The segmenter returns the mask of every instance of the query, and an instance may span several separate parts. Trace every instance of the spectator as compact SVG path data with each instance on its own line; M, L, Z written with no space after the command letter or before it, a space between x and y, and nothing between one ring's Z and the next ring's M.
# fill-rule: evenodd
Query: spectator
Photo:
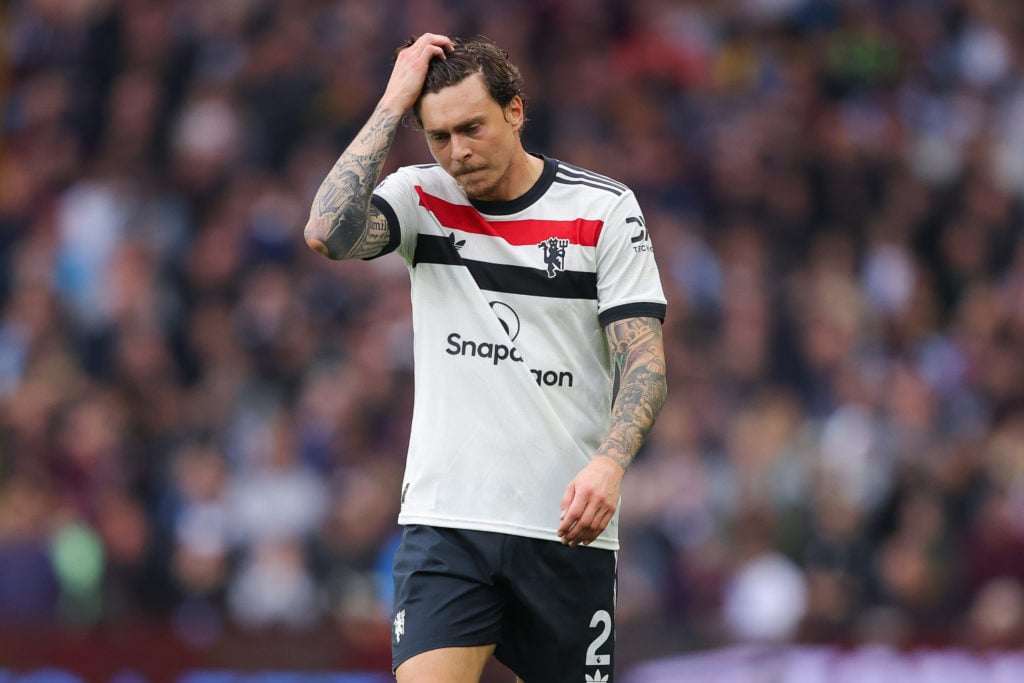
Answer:
M205 624L199 646L236 624L243 629L358 624L359 638L386 637L387 592L374 586L380 559L390 553L411 404L407 275L387 260L331 269L301 249L301 215L339 147L365 119L396 43L425 29L465 36L482 30L510 48L534 90L525 141L634 186L654 234L671 313L665 331L671 402L627 478L622 544L634 547L620 573L621 651L654 654L755 637L854 643L861 639L1009 647L1021 644L1024 343L1024 5L986 0L839 1L801 0L459 3L417 2L130 2L23 0L4 8L0 181L0 622L54 624L75 617L59 607L63 579L49 544L70 538L97 560L95 622L117 624L140 616ZM735 621L735 606L783 586L805 607L753 625ZM401 130L388 160L392 166L428 162L415 130ZM750 545L750 510L763 521L757 549Z

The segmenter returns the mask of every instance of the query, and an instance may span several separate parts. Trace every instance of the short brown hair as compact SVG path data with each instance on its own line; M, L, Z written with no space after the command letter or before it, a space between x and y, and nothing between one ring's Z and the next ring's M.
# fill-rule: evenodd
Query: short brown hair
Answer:
M453 49L446 56L446 60L435 56L429 64L423 89L412 110L417 122L422 125L420 114L420 103L424 95L436 93L443 89L457 84L473 74L480 73L490 96L504 109L516 96L523 98L522 78L518 69L509 59L505 50L483 35L470 40L452 39ZM400 51L410 46L417 39L413 36L395 51L395 59Z

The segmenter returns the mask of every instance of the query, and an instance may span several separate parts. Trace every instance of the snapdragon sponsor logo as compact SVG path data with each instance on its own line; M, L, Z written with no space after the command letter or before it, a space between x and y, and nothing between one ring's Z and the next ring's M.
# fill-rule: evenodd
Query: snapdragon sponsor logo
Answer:
M488 359L496 366L504 360L511 360L515 362L524 362L516 348L499 343L483 342L464 339L458 332L452 332L447 337L448 347L445 352L451 355Z
M468 339L464 338L457 332L453 332L448 335L446 353L450 355L483 359L489 360L495 366L502 362L507 361L520 363L525 362L516 347L503 344ZM569 371L562 371L535 369L531 368L530 371L538 385L545 386L572 387L574 383L573 373Z
M503 362L523 363L524 359L514 345L498 342L482 341L465 338L459 332L450 332L446 339L447 344L445 351L448 355L488 360L494 367ZM509 335L509 342L514 342L520 332L520 319L512 308L503 302L495 301L489 303L502 326ZM573 387L574 377L570 371L561 371L530 368L530 372L539 386Z

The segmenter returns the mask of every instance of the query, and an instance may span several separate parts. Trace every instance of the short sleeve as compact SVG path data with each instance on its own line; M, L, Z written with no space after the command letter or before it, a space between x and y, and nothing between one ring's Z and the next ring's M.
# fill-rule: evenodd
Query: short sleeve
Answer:
M410 168L403 167L385 177L375 189L371 202L387 219L390 233L389 246L377 256L396 250L407 262L411 263L416 241L416 216L418 196L415 190L415 180Z
M635 317L654 317L664 321L667 306L655 257L654 247L644 218L634 194L627 191L617 203L606 220L597 243L597 280L599 321L604 326L621 319Z

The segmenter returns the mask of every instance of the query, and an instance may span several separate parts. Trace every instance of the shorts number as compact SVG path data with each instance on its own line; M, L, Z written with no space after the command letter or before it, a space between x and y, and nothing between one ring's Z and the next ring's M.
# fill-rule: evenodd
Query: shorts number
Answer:
M598 610L594 615L590 624L591 628L603 627L601 631L593 640L587 650L586 661L586 666L606 666L610 664L611 659L611 655L607 654L597 654L597 650L607 641L611 633L612 625L612 619L608 611L604 610Z

